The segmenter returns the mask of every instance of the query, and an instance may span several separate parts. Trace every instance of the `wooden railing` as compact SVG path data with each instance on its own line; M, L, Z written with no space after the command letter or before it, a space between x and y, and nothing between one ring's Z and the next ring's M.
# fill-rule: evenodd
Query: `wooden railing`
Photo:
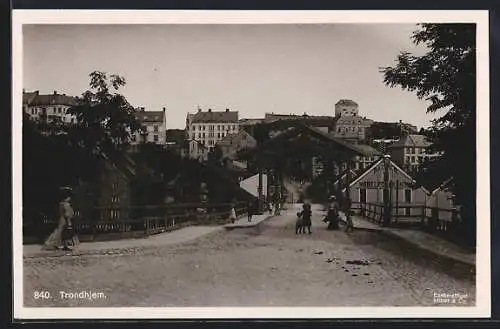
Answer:
M176 204L156 206L120 207L97 207L85 210L75 209L75 216L73 220L74 230L81 236L91 236L91 239L104 235L120 237L126 237L156 234L174 229L187 224L219 223L221 224L228 220L232 203L222 204ZM23 235L33 241L40 242L50 234L57 226L57 218L43 218L23 227ZM246 203L240 202L235 204L235 211L238 216L246 212Z
M432 207L425 205L418 205L398 204L397 208L393 203L390 208L390 220L389 225L396 227L406 227L411 226L421 228L431 233L436 234L453 237L459 236L463 229L460 213L457 209L447 209ZM382 226L384 218L384 204L380 203L353 203L351 208L354 212L367 219Z

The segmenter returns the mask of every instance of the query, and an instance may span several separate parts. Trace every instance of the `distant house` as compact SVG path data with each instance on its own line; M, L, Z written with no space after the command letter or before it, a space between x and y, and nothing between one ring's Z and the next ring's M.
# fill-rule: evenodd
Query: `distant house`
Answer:
M153 143L160 146L164 147L166 143L166 110L165 106L161 111L146 111L144 107L140 107L142 108L138 108L134 114L136 118L140 123L142 125L143 129L132 134L131 133L130 142L132 149L137 149L137 146L142 143Z
M391 157L398 165L410 170L415 169L426 159L440 156L440 153L430 153L430 148L432 144L427 138L426 136L418 134L410 134L403 137L397 142L388 147Z
M202 142L195 140L188 140L187 143L187 156L192 159L195 159L201 162L206 161L208 160L209 148L205 146Z
M196 114L188 113L186 119L186 139L189 140L189 155L193 158L203 158L203 154L197 154L197 150L212 149L221 139L230 134L234 134L239 132L238 111L231 111L229 108L224 111L212 111L212 109L208 109L208 111L202 111L200 108ZM204 148L199 148L200 143ZM193 143L190 141L195 141L198 143Z
M454 195L449 187L453 180L453 178L449 178L443 182L439 185L429 189L429 196L427 201L428 211L428 216L432 215L433 207L437 213L436 215L441 219L452 220L452 213L448 210L455 210L458 208L454 201Z
M143 164L139 164L126 154L110 154L100 153L101 175L90 182L81 181L79 185L74 188L74 194L73 201L77 218L81 218L92 221L108 221L124 219L128 219L134 215L129 212L131 206L141 204L146 199L152 204L161 199L160 196L148 195L144 193L161 193L155 186L155 179L152 171ZM143 185L144 189L139 185Z
M428 202L428 198L429 192L423 187L417 187L414 179L394 162L388 157L382 157L350 182L349 186L350 194L354 209L359 209L360 204L383 204L385 196L389 198L388 202L398 209L398 215L403 216L418 215L422 213L422 209L414 206L426 206ZM389 194L384 196L384 189L385 185L384 178L384 173L387 169L388 175L388 186ZM345 194L345 187L343 191Z
M255 138L245 131L241 129L238 133L226 135L223 139L218 142L217 145L220 149L222 153L222 158L235 159L238 152L245 149L249 149L253 148L257 146L257 142Z
M64 94L61 94L55 91L51 94L40 94L39 91L31 92L23 92L23 110L29 115L32 120L48 122L58 122L68 124L76 122L76 116L72 114L68 113L68 109L78 104L78 98Z

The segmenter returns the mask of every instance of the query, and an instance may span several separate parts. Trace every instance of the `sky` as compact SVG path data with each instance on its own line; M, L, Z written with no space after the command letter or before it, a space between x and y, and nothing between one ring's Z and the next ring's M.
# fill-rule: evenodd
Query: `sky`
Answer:
M424 48L415 48L410 39L411 34L417 27L412 24L340 24L310 25L280 24L266 25L23 25L23 86L26 91L38 90L42 93L56 92L78 96L88 89L90 72L97 70L125 77L127 83L121 92L133 106L154 110L167 109L167 128L185 128L186 113L195 112L197 108L219 110L229 108L239 112L239 118L261 118L267 112L287 114L334 115L334 103L341 99L352 99L358 103L360 115L379 121L402 121L421 127L430 125L430 121L437 116L426 113L427 101L418 99L414 93L385 86L379 68L395 65L396 56L403 50L418 54L426 53Z

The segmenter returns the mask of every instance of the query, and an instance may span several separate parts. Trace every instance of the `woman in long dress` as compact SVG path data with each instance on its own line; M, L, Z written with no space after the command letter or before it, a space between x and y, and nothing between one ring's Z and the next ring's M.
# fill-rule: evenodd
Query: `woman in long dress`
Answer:
M77 235L72 233L72 237L68 239L63 239L63 233L66 228L72 228L72 220L74 216L74 212L70 202L71 200L71 191L66 188L63 192L62 200L59 204L59 216L58 225L51 235L47 239L44 244L44 249L52 250L57 249L70 250L70 245L76 247L79 243Z

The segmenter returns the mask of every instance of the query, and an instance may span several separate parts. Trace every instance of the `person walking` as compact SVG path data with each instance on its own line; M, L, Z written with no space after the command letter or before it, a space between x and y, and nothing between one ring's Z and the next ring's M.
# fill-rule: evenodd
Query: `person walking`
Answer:
M58 225L52 234L47 239L44 244L44 249L57 249L69 251L76 249L79 244L79 240L73 227L72 221L74 216L74 211L71 204L72 189L68 188L61 188L61 200L59 203L59 216Z
M251 222L253 216L254 210L254 205L252 201L248 201L247 206L247 218L248 222Z
M311 205L307 203L304 203L302 212L300 213L302 228L302 232L305 233L305 228L309 229L308 230L308 233L311 234L311 228L312 224L311 220L312 214Z
M234 205L231 205L230 214L229 213L229 218L232 224L234 224L237 218L236 215L236 213Z
M339 228L339 205L337 201L335 196L331 196L330 199L330 203L328 209L327 214L325 218L325 222L328 222L328 230L338 230Z

